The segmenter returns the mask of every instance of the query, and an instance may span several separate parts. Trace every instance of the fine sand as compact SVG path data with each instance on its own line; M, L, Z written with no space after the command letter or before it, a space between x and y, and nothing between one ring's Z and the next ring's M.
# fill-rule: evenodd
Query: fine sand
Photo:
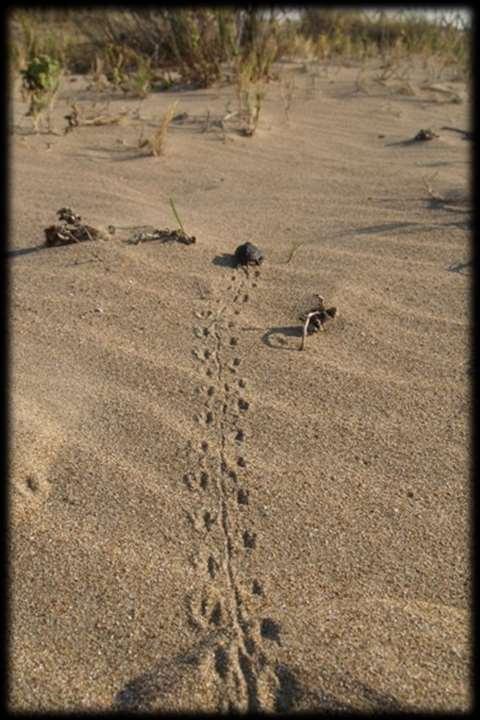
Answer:
M189 118L171 123L164 157L145 157L135 150L142 123L137 118L119 125L79 127L68 134L30 134L25 102L16 96L12 116L16 127L10 141L11 225L10 235L11 403L10 706L16 710L423 710L464 711L470 707L469 406L470 261L469 188L471 142L445 126L469 129L469 89L460 82L446 82L461 98L421 87L421 82L376 84L351 67L306 73L292 63L296 88L287 121L279 83L269 83L256 134L248 138L200 120L220 118L236 102L232 87L152 93L139 107L146 137L174 99ZM111 238L54 248L40 247L59 207L70 206L90 225L120 227ZM129 226L176 227L170 196L195 244L127 243ZM338 309L338 317L299 351L302 313L317 292ZM71 98L91 113L94 95L79 78L65 81L53 114L54 126L63 129ZM247 239L263 249L266 261L248 272L232 267L231 252ZM106 112L134 111L140 101L116 97ZM430 142L408 143L421 128L433 128L440 136Z

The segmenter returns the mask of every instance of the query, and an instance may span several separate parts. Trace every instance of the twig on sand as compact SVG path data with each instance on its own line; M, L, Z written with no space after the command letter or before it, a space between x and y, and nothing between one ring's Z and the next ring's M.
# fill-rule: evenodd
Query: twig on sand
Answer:
M428 178L424 176L422 180L424 187L431 198L437 201L445 202L445 198L439 194L434 191L432 187L432 183L436 178L438 176L438 172Z
M285 264L288 264L292 259L297 250L303 245L306 244L306 241L303 241L292 245L292 249L291 247L287 260L286 259Z

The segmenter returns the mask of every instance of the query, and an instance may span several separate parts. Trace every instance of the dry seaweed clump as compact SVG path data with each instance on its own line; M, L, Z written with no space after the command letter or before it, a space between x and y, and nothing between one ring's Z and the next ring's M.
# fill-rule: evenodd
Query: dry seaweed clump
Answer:
M335 307L325 308L324 297L318 294L316 296L318 300L317 306L313 308L299 318L304 321L301 346L300 346L299 350L304 350L306 336L316 332L324 330L324 325L329 321L335 318L337 314L337 308Z
M420 129L413 139L416 143L417 142L429 141L440 136L434 132L430 129Z
M82 223L80 216L76 214L69 208L62 208L56 212L60 222L44 229L47 246L56 246L88 241L97 240L101 235L100 230L91 226Z
M128 243L137 245L142 242L154 241L167 242L178 242L186 245L190 245L196 243L196 240L195 236L189 236L182 229L175 230L163 229L152 229L137 231L129 238Z

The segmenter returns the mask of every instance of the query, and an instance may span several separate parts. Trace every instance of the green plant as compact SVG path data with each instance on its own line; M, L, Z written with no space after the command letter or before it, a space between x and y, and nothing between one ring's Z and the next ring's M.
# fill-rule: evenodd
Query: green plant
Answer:
M127 81L127 76L124 68L126 60L125 53L122 47L111 43L105 49L103 62L104 60L105 75L109 83L111 83L115 88L123 89Z
M221 63L225 61L231 52L233 44L233 11L226 9L202 9L193 10L185 9L162 11L170 31L167 37L171 52L177 64L182 80L196 85L200 87L208 87L221 77Z
M51 109L59 86L62 68L59 62L46 55L42 55L31 59L26 68L21 71L23 89L29 101L29 108L26 115L33 117L34 125L36 130L41 115L47 108Z
M127 85L134 95L141 98L145 98L151 90L154 77L151 65L151 60L143 57L139 56L136 70L132 74L128 76Z
M172 198L169 199L172 210L177 221L179 225L180 229L184 236L186 233L184 227L176 209L174 202Z

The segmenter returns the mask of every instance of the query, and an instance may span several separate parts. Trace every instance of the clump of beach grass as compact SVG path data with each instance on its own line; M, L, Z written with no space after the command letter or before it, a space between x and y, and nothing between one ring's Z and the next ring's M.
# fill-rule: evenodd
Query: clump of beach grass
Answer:
M148 149L148 154L157 157L164 154L166 139L169 127L174 116L178 103L178 101L171 103L164 114L157 130L148 139L139 139L139 147Z
M293 101L295 90L295 78L292 73L288 73L283 76L281 82L281 95L283 103L286 122L288 123L290 119L290 112Z
M46 112L49 114L53 106L59 86L62 69L60 63L56 60L47 55L41 55L32 58L21 72L22 78L22 88L24 96L27 98L29 105L26 115L32 117L35 131L37 131L41 116ZM50 117L48 114L50 124Z

